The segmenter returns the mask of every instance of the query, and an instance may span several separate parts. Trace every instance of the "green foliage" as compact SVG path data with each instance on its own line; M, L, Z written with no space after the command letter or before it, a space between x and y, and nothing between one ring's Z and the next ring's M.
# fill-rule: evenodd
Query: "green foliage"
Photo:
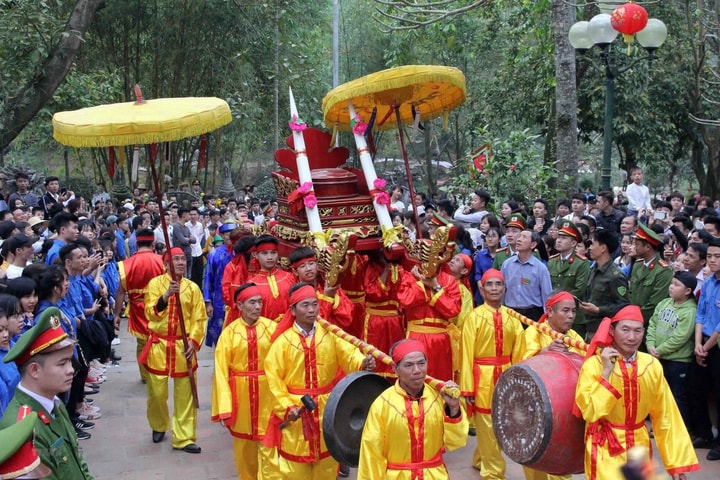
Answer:
M481 129L477 133L485 141L483 150L466 157L461 163L449 189L451 193L460 193L480 189L488 190L496 199L513 199L527 203L538 197L549 199L555 198L556 194L549 186L558 175L555 168L544 163L543 158L544 147L540 141L540 135L532 134L529 130L513 131L506 136L492 138L488 131ZM486 154L486 163L482 172L475 168L472 158L480 153Z

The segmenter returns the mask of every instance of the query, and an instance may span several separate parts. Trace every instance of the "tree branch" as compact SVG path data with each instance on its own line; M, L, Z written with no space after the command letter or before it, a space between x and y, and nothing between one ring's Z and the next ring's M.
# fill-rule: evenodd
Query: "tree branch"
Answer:
M71 68L83 41L83 37L92 23L96 14L105 4L105 0L77 0L69 19L55 46L41 65L37 68L36 72L16 94L4 99L0 113L0 151L4 150L19 134L22 130L44 106L50 99Z

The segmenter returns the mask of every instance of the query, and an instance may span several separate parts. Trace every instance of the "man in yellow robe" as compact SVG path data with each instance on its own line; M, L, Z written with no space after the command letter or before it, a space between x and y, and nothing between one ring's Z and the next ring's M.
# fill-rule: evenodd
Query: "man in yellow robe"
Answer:
M619 469L627 460L627 450L636 445L652 448L645 420L649 416L652 423L655 440L664 467L674 480L684 480L687 472L697 471L700 467L689 436L658 360L648 354L638 351L644 335L643 317L640 308L633 304L621 309L614 317L603 319L591 342L585 362L580 370L576 394L576 404L586 423L585 474L589 480L614 480L621 475ZM599 355L594 355L597 346L606 346Z
M519 321L508 316L508 308L501 305L505 290L505 283L502 273L495 269L489 269L481 279L481 285L484 303L473 310L462 322L460 383L462 394L468 405L468 409L473 411L477 438L477 447L473 455L473 466L479 469L484 480L504 480L506 465L492 428L491 408L493 391L500 374L511 365L511 359L516 353L523 330Z
M425 385L428 359L425 346L417 340L407 339L396 343L390 353L395 364L394 370L398 378L395 384L383 392L371 405L362 434L357 480L400 480L420 478L427 480L446 480L450 478L443 460L443 451L461 448L467 443L468 422L458 400ZM451 380L445 385L456 386Z
M174 407L172 421L172 448L190 453L200 453L201 449L197 444L197 412L193 404L189 375L194 375L197 369L196 354L203 341L207 320L205 305L201 291L195 283L183 277L187 260L181 248L172 248L165 257L165 266L168 271L170 261L174 267L175 279L168 273L153 278L148 284L145 299L145 311L148 321L149 337L139 360L148 371L147 384L148 397L147 404L147 418L152 430L153 443L160 443L171 426L167 402L168 396L168 379L173 378ZM188 339L188 349L184 348L180 329L178 308L182 308L185 328ZM176 292L181 298L178 307Z
M289 302L291 308L278 325L265 363L265 368L268 384L273 397L273 411L265 433L264 446L277 447L280 471L284 478L311 480L335 480L339 464L328 453L322 433L322 419L327 399L332 389L345 374L363 369L374 370L376 361L370 356L365 356L355 347L329 332L316 322L319 310L319 303L315 289L306 283L291 286ZM309 395L317 406L313 411L304 408L301 399L304 395Z
M545 304L545 312L537 323L545 323L553 330L581 343L584 343L582 338L571 328L574 322L576 314L576 305L574 297L567 291L558 291L549 296ZM585 351L565 344L562 340L552 337L531 324L523 333L520 340L520 345L512 359L514 364L545 352L570 353L584 355ZM573 475L553 475L523 466L526 480L570 480Z
M262 296L259 288L250 282L236 288L235 304L241 315L223 330L216 344L211 417L214 422L221 422L229 431L233 438L234 457L239 479L250 480L280 478L274 450L265 447L261 444L272 408L271 398L264 370L264 362L271 345L270 339L276 327L276 322L261 316Z

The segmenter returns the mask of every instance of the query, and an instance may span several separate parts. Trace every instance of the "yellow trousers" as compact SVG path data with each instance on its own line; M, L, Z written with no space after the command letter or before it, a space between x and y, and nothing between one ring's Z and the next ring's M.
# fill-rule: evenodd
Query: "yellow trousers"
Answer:
M233 437L233 445L234 457L239 480L280 480L282 479L277 462L277 449L264 447L261 442Z
M279 465L282 478L288 480L335 480L337 476L338 466L338 462L331 457L329 457L313 463L299 463L290 461L282 457L279 457Z
M197 412L193 405L192 394L188 377L173 378L173 392L174 402L172 422L172 446L177 449L181 449L197 440ZM152 431L165 432L171 428L168 406L168 383L169 377L157 375L147 372L147 418Z
M492 419L490 414L475 413L474 417L476 432L477 446L473 454L473 466L479 468L481 476L483 480L505 480L506 463L503 456L492 428Z
M136 337L136 359L139 358L147 342L147 338L142 338ZM138 366L141 379L142 383L147 383L148 372L144 366L138 360Z
M572 477L572 475L561 476L548 474L525 466L522 466L525 476L526 480L570 480Z

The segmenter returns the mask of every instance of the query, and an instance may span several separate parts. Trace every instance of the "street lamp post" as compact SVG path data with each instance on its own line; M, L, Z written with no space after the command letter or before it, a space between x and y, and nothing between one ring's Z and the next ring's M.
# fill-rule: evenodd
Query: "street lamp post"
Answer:
M575 23L571 28L568 35L570 43L581 56L594 47L599 47L599 66L605 70L605 103L603 141L602 186L603 190L609 190L611 186L613 131L613 123L615 104L615 79L641 61L652 62L655 50L663 44L667 36L667 28L662 21L655 19L649 19L642 30L628 34L624 33L625 40L629 45L636 40L645 50L648 55L631 61L626 65L620 67L613 43L620 32L614 26L618 19L617 12L628 4L618 6L612 14L602 13L595 16L589 22L583 21ZM602 11L605 3L618 3L610 1L599 2ZM630 1L631 6L635 8L642 8Z

